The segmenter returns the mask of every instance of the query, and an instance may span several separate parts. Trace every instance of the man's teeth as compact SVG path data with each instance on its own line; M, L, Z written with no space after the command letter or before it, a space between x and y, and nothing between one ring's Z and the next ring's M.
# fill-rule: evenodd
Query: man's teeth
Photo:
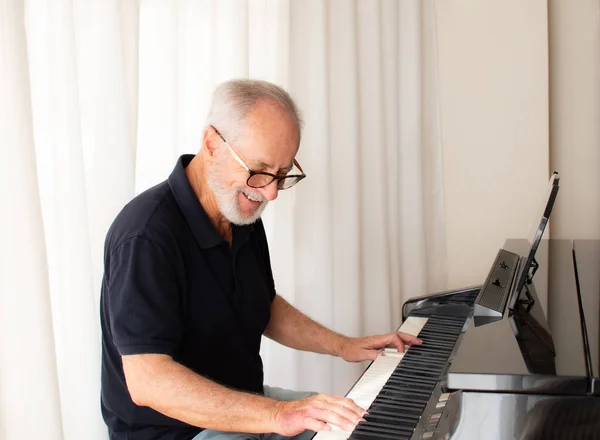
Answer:
M258 197L251 195L253 194L244 193L244 194L249 200L257 202L262 202L262 199Z

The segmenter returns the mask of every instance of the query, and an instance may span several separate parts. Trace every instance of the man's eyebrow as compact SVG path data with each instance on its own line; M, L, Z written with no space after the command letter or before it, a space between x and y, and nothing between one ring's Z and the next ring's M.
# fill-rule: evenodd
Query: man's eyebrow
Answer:
M258 167L263 168L272 168L274 167L270 164L266 163L262 161L258 161L257 163Z
M266 169L270 169L274 168L274 166L270 164L266 163L262 161L257 161L256 164L257 164L257 168L261 170ZM286 170L289 172L292 169L294 165L293 162L289 166L282 168L277 171L281 171Z

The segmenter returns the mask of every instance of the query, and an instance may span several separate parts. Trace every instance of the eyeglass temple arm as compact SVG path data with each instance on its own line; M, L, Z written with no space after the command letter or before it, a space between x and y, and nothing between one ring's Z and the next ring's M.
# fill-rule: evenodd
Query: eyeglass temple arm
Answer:
M296 159L294 159L294 162L293 162L295 166L299 169L302 174L305 174L302 168L299 163L298 163Z
M249 168L231 147L219 131L215 127L211 125L213 129L221 139L228 148L234 158L246 171L250 172Z
M231 147L219 131L213 126L211 126L225 144L226 145L236 161L247 171L250 172L249 168L238 155ZM305 174L302 168L296 159L294 159L294 165L299 169L302 174Z
M229 150L233 156L236 161L248 172L250 172L250 169L230 146L226 141L224 141L225 145L229 148Z

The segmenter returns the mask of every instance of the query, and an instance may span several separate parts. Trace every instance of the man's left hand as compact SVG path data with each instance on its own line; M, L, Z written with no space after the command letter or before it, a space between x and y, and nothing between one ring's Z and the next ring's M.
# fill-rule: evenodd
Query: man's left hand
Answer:
M358 338L344 338L340 345L339 355L345 360L351 362L359 362L367 360L375 360L381 354L380 350L386 347L395 347L399 352L403 352L406 344L419 345L423 342L416 337L402 332L394 332L389 334Z

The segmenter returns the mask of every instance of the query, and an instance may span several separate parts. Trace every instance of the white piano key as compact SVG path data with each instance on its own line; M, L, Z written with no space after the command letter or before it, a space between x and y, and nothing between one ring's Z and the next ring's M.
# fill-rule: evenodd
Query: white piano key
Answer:
M421 317L408 317L399 328L398 331L400 331L414 336L418 336L418 335L426 323L429 318Z
M400 362L405 354L393 349L386 349L382 353L368 368L360 379L350 391L346 397L354 400L357 405L365 409L368 409ZM408 317L397 330L414 336L418 336L428 318L414 317ZM316 434L313 440L346 440L352 433L330 424L332 431L322 431Z

